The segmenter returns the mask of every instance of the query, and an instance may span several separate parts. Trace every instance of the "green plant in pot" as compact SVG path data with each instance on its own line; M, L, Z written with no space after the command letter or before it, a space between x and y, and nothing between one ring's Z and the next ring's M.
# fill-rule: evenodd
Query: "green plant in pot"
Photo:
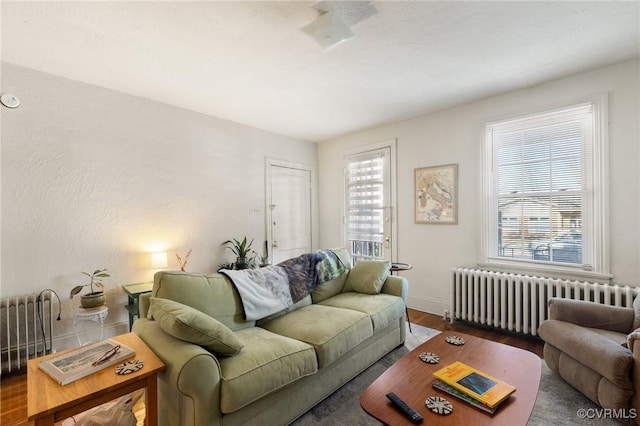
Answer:
M258 266L262 268L263 267L269 266L270 262L269 260L268 245L268 241L265 241L263 252L263 254L261 255L254 251L254 252L256 256Z
M251 251L251 247L253 243L253 239L248 243L246 236L240 241L234 238L232 240L228 240L223 243L222 244L232 251L237 257L235 264L235 269L247 269L249 266L249 260L247 256Z
M104 285L102 284L102 280L111 276L107 273L107 269L97 269L93 273L81 272L89 278L89 283L76 286L71 290L70 295L71 298L81 292L84 287L90 287L90 293L81 295L81 306L84 308L92 308L101 306L105 304L106 300L104 292Z

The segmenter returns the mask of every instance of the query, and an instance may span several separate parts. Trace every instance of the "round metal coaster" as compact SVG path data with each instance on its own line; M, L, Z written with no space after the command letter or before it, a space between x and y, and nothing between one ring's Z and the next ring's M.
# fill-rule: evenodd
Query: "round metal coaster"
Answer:
M446 342L447 342L454 345L464 345L465 343L464 339L458 336L447 336L446 338Z
M429 352L423 352L419 354L419 358L425 363L434 364L438 363L440 359L439 356L433 353Z
M425 402L428 409L433 412L440 415L447 415L451 414L453 410L453 406L447 399L437 396L430 396Z
M138 371L143 368L144 364L143 360L131 360L133 361L128 361L124 363L117 366L115 371L119 375L123 375L132 373Z

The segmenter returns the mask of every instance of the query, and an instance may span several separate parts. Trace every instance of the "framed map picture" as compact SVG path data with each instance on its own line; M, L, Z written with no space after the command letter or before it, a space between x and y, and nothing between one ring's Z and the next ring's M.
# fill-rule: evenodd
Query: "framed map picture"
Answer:
M457 224L458 201L457 200L457 164L449 164L440 166L417 168L415 170L415 223L422 224Z

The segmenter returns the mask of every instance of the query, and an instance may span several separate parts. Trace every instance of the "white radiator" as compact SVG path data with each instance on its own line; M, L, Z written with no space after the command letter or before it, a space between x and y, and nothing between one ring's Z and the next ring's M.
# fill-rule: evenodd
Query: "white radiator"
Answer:
M465 268L452 268L452 276L450 321L459 319L536 336L540 323L548 318L547 300L554 297L591 301L608 305L632 307L633 298L640 291L635 287L576 281L482 270Z
M0 375L26 369L27 360L36 357L51 353L53 349L52 338L53 334L52 291L47 290L37 294L14 296L0 299Z

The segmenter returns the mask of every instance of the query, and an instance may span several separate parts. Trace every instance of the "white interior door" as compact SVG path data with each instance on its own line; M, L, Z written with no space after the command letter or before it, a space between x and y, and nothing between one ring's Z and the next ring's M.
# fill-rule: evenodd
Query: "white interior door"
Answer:
M311 171L307 170L270 164L270 198L267 215L269 232L268 239L271 248L270 253L271 263L276 264L282 261L311 251Z

